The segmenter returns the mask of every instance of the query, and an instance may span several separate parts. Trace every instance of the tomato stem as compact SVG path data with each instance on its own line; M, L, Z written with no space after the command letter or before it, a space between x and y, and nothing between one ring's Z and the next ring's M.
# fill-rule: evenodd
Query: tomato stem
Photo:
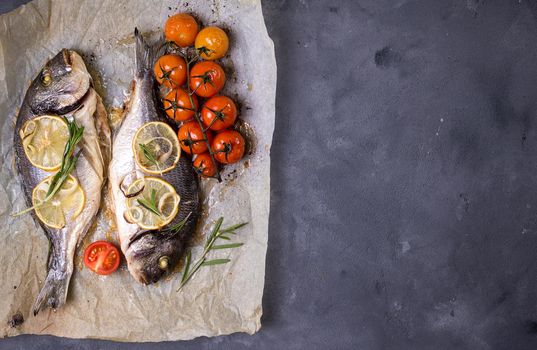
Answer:
M207 133L203 126L200 115L198 110L195 110L194 114L194 118L195 118L201 130L204 137L204 141L206 142L209 154L212 162L217 170L216 175L210 177L215 178L219 181L217 182L223 182L219 171L218 170L218 166L216 161L214 155L211 145L207 136ZM194 102L192 96L200 85L198 85L194 91L191 91L190 84L190 66L196 59L196 57L188 57L188 54L187 57L184 57L186 62L187 78L187 84L186 84L189 97L192 107L195 107ZM190 144L191 152L193 156L192 147ZM212 84L212 80L210 79L210 80Z

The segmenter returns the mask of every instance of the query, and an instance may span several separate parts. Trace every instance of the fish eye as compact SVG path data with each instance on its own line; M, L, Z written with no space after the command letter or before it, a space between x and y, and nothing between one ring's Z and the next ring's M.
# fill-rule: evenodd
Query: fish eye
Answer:
M50 71L46 70L44 70L41 77L41 83L45 86L49 86L52 81L52 79Z
M169 262L169 257L167 256L163 256L159 258L158 263L160 269L165 270L168 268Z

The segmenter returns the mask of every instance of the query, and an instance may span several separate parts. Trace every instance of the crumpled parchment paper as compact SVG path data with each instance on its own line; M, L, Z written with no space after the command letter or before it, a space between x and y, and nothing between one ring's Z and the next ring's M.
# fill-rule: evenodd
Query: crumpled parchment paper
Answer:
M122 0L37 0L0 17L0 246L0 321L1 335L5 337L25 333L54 335L77 338L97 338L121 341L152 341L175 340L240 332L254 333L260 328L269 210L270 147L274 125L276 72L273 44L267 34L259 0L168 1ZM93 77L96 90L100 93L113 117L115 109L121 106L133 76L134 54L133 30L136 26L149 37L158 37L168 15L184 11L193 13L206 25L214 24L224 27L230 35L230 56L222 62L229 75L224 92L241 103L241 118L253 128L252 152L242 164L225 169L223 184L210 179L202 184L203 211L194 240L193 260L198 257L207 232L216 218L225 216L224 226L248 220L248 225L240 230L233 241L245 243L243 247L209 253L211 257L228 257L233 260L229 264L202 268L181 292L176 292L181 274L176 273L155 285L145 286L136 282L123 265L117 273L106 277L99 276L84 268L80 255L86 245L97 239L117 240L111 213L106 207L107 195L103 201L104 208L77 253L67 304L56 311L47 310L34 317L31 313L31 307L44 279L48 244L40 227L34 223L30 215L14 218L9 215L25 207L19 180L14 170L12 142L14 121L30 80L35 76L46 60L63 47L75 49L82 54ZM25 317L22 325L14 327L8 323L17 312Z

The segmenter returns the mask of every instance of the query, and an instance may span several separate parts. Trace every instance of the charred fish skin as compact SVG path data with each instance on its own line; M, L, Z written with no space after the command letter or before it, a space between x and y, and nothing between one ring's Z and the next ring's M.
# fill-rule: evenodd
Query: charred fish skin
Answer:
M51 244L51 248L47 268L47 276L33 307L34 314L47 307L56 308L65 303L70 279L73 271L74 251L88 230L99 208L102 183L106 177L107 162L110 157L110 131L105 110L100 98L91 86L91 78L81 57L74 51L63 49L46 64L28 88L15 125L14 139L15 159L27 205L32 206L32 190L40 181L51 174L32 166L25 154L19 134L19 131L26 122L40 115L47 114L72 116L79 126L84 126L85 130L80 146L81 150L77 164L71 174L77 178L86 196L84 211L74 220L70 220L63 229L52 229L41 223L32 212L33 219L40 224Z
M171 271L178 263L184 252L185 247L194 232L199 213L198 178L189 161L183 155L174 169L163 174L162 178L172 185L181 198L178 214L168 226L158 231L143 231L135 224L128 223L123 216L126 209L125 197L120 189L121 183L126 176L134 172L140 171L135 162L131 146L134 135L139 127L148 122L155 121L165 121L165 117L157 110L153 73L153 57L151 48L145 43L141 34L135 29L136 45L136 70L131 92L122 123L114 139L112 160L110 164L110 181L117 226L121 244L121 248L126 258L130 273L136 280L144 284L154 283ZM177 232L172 232L166 229L187 218L185 225Z

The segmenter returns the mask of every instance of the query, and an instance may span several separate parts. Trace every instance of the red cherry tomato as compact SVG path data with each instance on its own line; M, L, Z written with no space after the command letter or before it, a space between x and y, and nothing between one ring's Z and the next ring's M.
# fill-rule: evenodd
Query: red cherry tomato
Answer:
M219 162L223 164L228 164L237 162L243 157L245 149L245 141L243 137L239 132L232 130L226 130L217 134L214 138L212 145L212 150L213 150L215 159Z
M197 173L201 175L206 177L210 177L215 176L217 172L217 168L214 162L213 162L209 153L204 153L197 155L193 162L193 166Z
M120 254L117 248L111 243L104 241L96 241L87 247L84 253L84 263L87 268L100 275L109 275L118 269L120 261Z
M156 79L159 84L162 84L170 88L176 88L184 84L187 79L186 64L185 60L181 57L176 55L172 55L168 54L160 57L157 61L154 66L154 74Z
M204 125L214 131L220 131L233 125L237 116L237 109L235 103L228 97L220 95L219 96L215 96L206 101L201 111L201 118Z
M179 88L171 90L163 100L164 109L168 117L176 121L186 121L192 119L195 113L198 108L198 102L195 95L191 95L194 105L193 107L190 98L188 94L185 90Z
M198 154L206 152L208 149L207 143L204 139L203 133L197 121L191 121L185 123L179 128L178 133L178 139L182 150L189 154ZM206 134L210 145L212 142L212 132L208 129L206 132Z
M224 86L226 77L222 67L217 63L209 61L203 61L195 64L190 71L190 87L198 96L208 98L218 93Z
M175 42L178 45L182 47L192 46L198 33L198 26L197 22L194 17L186 13L180 13L172 16L168 18L165 24L164 31L166 40Z

